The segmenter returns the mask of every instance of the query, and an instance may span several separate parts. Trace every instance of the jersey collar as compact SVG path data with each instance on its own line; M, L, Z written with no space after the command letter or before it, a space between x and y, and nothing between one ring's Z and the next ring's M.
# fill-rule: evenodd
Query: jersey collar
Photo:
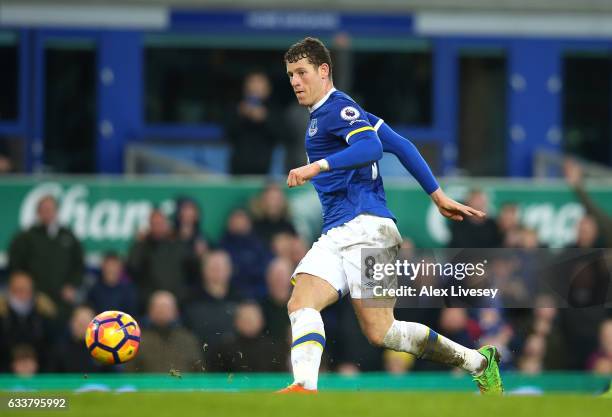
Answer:
M311 107L309 107L309 112L312 113L316 110L321 107L330 96L330 95L336 91L337 91L335 87L334 89L332 86L332 88L324 97Z

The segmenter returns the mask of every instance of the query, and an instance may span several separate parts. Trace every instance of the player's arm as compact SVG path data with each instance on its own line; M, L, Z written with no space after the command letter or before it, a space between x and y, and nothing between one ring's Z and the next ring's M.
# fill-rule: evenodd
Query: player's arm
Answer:
M362 134L356 139L347 141L350 145L341 151L331 155L328 157L304 166L291 170L288 176L287 183L289 187L293 187L302 185L307 181L322 172L339 169L344 170L354 169L369 165L382 158L383 150L382 145L380 141L371 126L368 133Z
M442 215L453 220L461 221L466 216L473 216L484 217L485 213L462 204L448 197L440 187L435 178L428 165L418 150L411 141L398 134L386 123L381 119L371 113L367 113L368 119L376 131L383 147L383 151L394 154L399 160L405 168L419 183L423 189L437 206Z
M328 133L348 143L348 147L325 158L307 165L291 170L287 180L288 187L300 186L321 172L333 170L348 170L370 165L382 158L383 148L374 128L366 119L365 112L353 103L344 103L337 109L337 121L332 121Z
M394 154L402 164L407 171L415 178L427 194L431 194L439 188L439 186L429 166L413 143L397 133L386 123L381 119L371 113L367 113L368 119L376 131L383 147L383 151Z

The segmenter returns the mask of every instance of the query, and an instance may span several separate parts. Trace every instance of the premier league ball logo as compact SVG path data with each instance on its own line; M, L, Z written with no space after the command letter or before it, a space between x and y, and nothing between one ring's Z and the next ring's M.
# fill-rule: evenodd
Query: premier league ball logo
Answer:
M342 119L346 120L347 121L351 121L356 120L360 116L360 112L354 107L350 106L347 106L342 109L340 113Z

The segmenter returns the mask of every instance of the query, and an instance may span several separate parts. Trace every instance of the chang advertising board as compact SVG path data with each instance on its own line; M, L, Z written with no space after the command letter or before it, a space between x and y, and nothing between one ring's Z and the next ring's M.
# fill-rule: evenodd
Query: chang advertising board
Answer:
M137 232L146 228L151 210L156 206L172 217L176 198L187 196L194 199L202 210L204 234L215 243L222 235L229 212L236 207L247 207L250 201L264 186L264 181L236 181L180 179L148 180L73 178L67 179L61 178L39 181L29 178L0 181L0 192L4 200L0 207L0 252L6 252L13 234L35 222L37 201L44 195L53 195L58 199L60 222L71 227L90 253L111 249L125 252ZM519 204L521 222L536 231L542 243L552 247L566 246L573 241L577 222L583 214L583 208L576 200L574 194L562 184L539 186L527 183L519 184L501 181L484 183L448 184L444 187L449 194L460 199L476 184L488 194L491 205L490 213L494 216L497 208L505 202L514 202ZM448 242L450 235L448 222L438 214L437 209L417 185L391 182L386 183L388 205L396 216L401 233L410 238L420 247L442 247ZM291 212L298 231L309 241L316 239L320 233L321 213L318 199L311 186L287 190ZM608 187L593 187L591 194L598 204L612 212L612 190Z

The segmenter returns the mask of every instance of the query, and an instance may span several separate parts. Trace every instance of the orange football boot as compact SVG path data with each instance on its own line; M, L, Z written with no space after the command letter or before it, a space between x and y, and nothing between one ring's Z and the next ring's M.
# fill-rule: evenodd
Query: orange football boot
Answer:
M318 390L312 390L304 388L301 384L294 383L281 390L276 391L276 393L285 394L293 394L291 393L300 394L316 394Z

